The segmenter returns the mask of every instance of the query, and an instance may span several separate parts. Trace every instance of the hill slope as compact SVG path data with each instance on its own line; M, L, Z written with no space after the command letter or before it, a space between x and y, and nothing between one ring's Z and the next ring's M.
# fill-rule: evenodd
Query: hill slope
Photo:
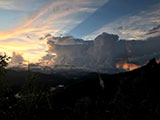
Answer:
M131 120L139 119L152 120L156 120L160 119L159 115L160 111L159 104L160 106L160 95L158 91L160 91L160 64L155 63L157 62L153 58L147 65L133 71L111 75L106 75L102 73L101 78L104 84L104 89L100 84L100 77L95 73L88 75L85 80L77 84L71 86L67 88L62 92L56 95L54 99L57 103L57 105L63 105L73 109L78 110L83 113L78 113L81 117L81 119L86 119L84 118L95 120L105 120L103 119L114 120L118 119L126 120L124 119ZM66 115L66 111L61 111L64 115ZM70 111L71 115L73 111ZM78 104L78 109L77 107Z

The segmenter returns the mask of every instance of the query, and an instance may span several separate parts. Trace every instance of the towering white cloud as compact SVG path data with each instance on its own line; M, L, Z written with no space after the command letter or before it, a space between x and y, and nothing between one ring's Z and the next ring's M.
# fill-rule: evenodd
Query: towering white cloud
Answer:
M107 68L107 69L111 69L115 67L113 63L113 59L114 55L113 53L115 49L116 46L114 45L117 41L118 43L118 36L105 33L103 33L103 34L99 36L93 41L85 41L81 39L76 39L71 36L61 37L50 37L47 39L48 53L51 54L56 53L55 63L54 64L68 65L72 65L78 67L83 67L91 69L95 69L95 71Z
M129 62L131 66L133 64L142 65L148 60L154 57L159 58L160 56L160 48L158 47L160 44L160 36L156 37L149 38L145 40L136 40L138 41L133 40L129 41L125 40L119 40L119 37L116 35L104 33L97 37L92 41L87 41L80 39L76 39L71 36L61 37L51 37L51 36L47 38L48 53L47 56L45 57L49 56L50 57L48 60L52 58L48 54L52 54L55 53L57 57L53 56L54 61L55 62L51 64L70 65L77 67L82 67L87 68L91 70L98 71L113 72L116 68L116 64L120 62L121 63Z

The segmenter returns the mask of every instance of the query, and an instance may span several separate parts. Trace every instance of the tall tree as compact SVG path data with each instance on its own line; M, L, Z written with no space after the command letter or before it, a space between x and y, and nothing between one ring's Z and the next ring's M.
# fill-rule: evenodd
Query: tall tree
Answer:
M5 70L6 65L7 66L10 59L10 57L9 57L4 53L5 54L0 54L0 78L4 75L6 71Z

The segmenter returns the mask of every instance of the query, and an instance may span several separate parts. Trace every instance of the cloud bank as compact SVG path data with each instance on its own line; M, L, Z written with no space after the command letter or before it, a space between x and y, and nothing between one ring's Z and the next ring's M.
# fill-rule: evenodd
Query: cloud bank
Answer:
M120 40L118 35L111 34L105 33L100 34L102 35L97 36L94 40L90 41L88 41L81 39L77 39L71 36L59 37L49 36L46 41L46 42L48 49L47 54L45 57L44 55L45 61L48 55L49 61L52 59L55 61L50 63L50 64L55 65L59 64L60 65L72 65L72 66L85 68L96 71L109 72L113 72L118 68L116 67L121 68L125 67L127 70L126 66L127 62L129 66L132 67L137 68L137 67L145 64L148 60L153 58L154 57L159 58L160 56L160 36L144 39L146 40ZM56 58L55 56L51 57L51 54L56 54ZM127 69L132 70L132 68ZM124 64L125 66L121 66Z

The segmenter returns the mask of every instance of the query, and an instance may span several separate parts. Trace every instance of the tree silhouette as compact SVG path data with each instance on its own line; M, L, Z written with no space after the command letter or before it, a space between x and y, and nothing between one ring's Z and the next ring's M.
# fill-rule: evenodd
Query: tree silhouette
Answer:
M7 66L10 59L10 57L9 57L4 53L5 54L0 54L0 78L4 75L6 71L5 70L6 65Z

